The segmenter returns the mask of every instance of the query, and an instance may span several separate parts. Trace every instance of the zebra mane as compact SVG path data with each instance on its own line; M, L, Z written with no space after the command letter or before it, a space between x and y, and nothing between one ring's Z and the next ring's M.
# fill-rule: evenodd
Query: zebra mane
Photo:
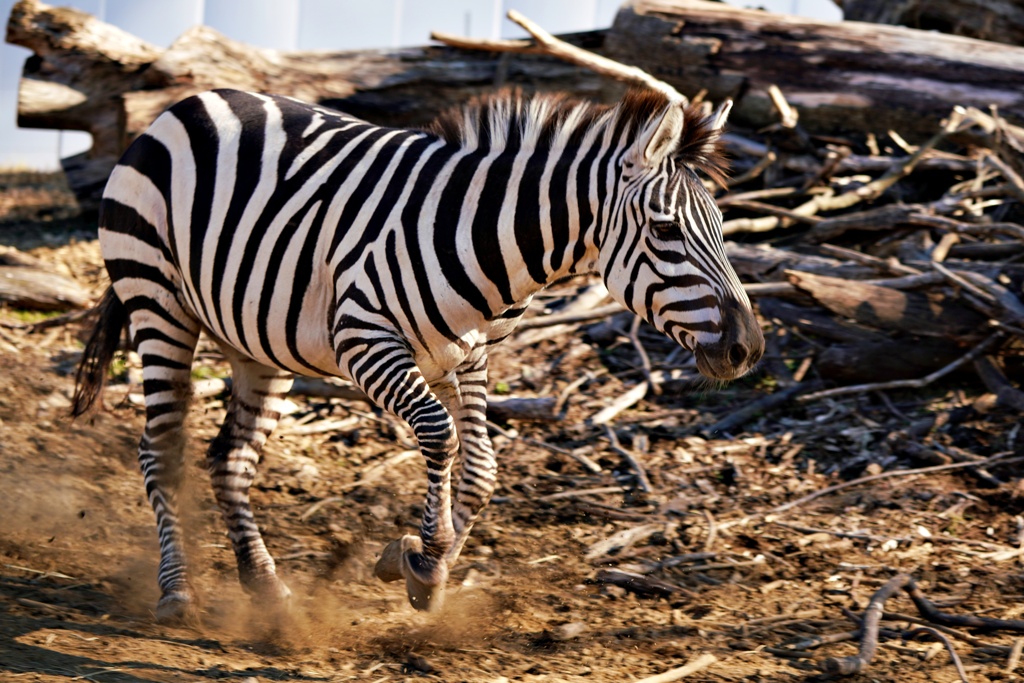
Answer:
M468 102L443 112L426 127L426 131L454 144L471 147L499 148L505 146L513 136L523 148L549 147L555 144L579 144L590 130L600 125L623 121L632 133L640 131L652 118L661 114L670 101L664 94L653 90L634 88L629 90L618 104L610 106L570 97L561 93L538 93L527 96L518 89L505 89L473 98ZM684 111L683 132L674 153L676 161L704 172L716 182L723 183L728 169L727 161L719 143L720 131L713 127L714 118L702 104L690 104Z
M607 115L611 107L569 97L561 93L537 93L526 97L519 89L505 89L479 96L441 113L425 130L451 143L473 147L503 148L514 136L521 147L548 147L558 142L569 143L579 141L596 121Z
M700 170L716 183L725 188L729 167L729 162L721 140L721 129L715 127L715 118L710 109L703 104L690 104L684 112L685 122L684 129L679 144L674 153L677 161Z
M721 131L714 126L715 118L706 103L690 103L684 110L683 132L673 153L676 162L702 171L715 182L724 185L728 170L728 161L720 142ZM642 126L652 118L660 114L670 102L664 93L652 90L632 88L628 91L618 106L622 116L635 121L637 126Z

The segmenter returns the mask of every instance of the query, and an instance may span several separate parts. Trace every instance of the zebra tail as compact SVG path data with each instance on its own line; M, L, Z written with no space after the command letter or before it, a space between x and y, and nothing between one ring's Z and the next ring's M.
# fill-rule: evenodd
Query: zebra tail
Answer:
M87 343L77 370L75 380L75 389L71 411L72 418L77 418L91 409L101 395L105 382L108 369L119 346L122 334L128 319L127 309L114 292L109 286L97 308L99 317Z

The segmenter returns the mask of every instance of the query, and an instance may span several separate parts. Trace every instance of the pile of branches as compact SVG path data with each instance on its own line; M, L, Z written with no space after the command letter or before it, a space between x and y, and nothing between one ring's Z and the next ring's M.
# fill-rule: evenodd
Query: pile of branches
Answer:
M919 389L953 373L972 373L989 389L979 405L1024 409L1024 394L1014 386L1024 375L1021 359L1024 311L1021 293L1024 282L1024 130L1006 123L997 113L957 107L937 128L935 135L919 146L911 146L894 130L883 140L811 136L800 128L798 113L777 89L772 89L781 122L763 131L732 131L722 138L735 172L725 188L710 185L723 212L727 254L770 329L763 368L785 390L731 417L722 429L739 427L745 418L796 398L805 401L886 389ZM591 320L624 310L615 304L599 305L591 315L578 311L581 301L547 322L543 317L527 320L525 328ZM668 377L642 353L647 381L654 385ZM590 328L588 334L599 337L608 330ZM611 329L625 326L621 318Z
M774 86L769 90L779 122L761 130L729 132L722 140L733 161L734 175L724 188L714 188L723 215L728 254L768 324L768 351L763 369L780 388L699 430L706 436L739 432L748 421L795 399L807 403L839 396L898 389L919 389L958 372L975 378L989 391L974 403L980 413L997 405L1017 411L1024 407L1024 394L1013 385L1022 378L1024 251L1024 130L1007 122L997 111L957 105L922 144L910 145L896 129L883 136L856 133L846 137L812 135L801 127L799 113ZM583 302L594 293L586 290L565 301L559 312L526 320L510 345L520 347L552 336L541 330L608 318L585 329L591 343L616 342L627 335L643 368L643 378L585 421L590 428L603 426L607 441L634 473L638 492L656 491L633 444L621 443L622 412L674 380L694 381L674 352L643 338L642 325L596 295L589 315ZM861 641L857 657L824 659L819 665L830 674L851 674L865 669L874 657L885 599L903 588L918 605L927 634L941 638L950 625L1020 632L1021 621L949 616L936 610L909 576L900 574L879 591L862 617L850 614L859 628L813 646L845 638ZM1002 484L984 468L1013 454L1010 450L983 459L954 447L933 452L912 436L891 443L893 454L924 460L936 455L937 465L916 470L881 471L792 500L761 515L776 515L841 489L887 477L963 468ZM687 593L679 584L652 576L666 567L658 562L644 571L599 570L596 581L639 594L668 597ZM618 520L642 522L607 539L609 548L633 545L660 528L649 516L615 511ZM614 77L614 68L571 51L566 57ZM601 488L551 493L550 500L603 492ZM550 37L525 25L542 49L551 47ZM530 46L489 44L484 49L538 49ZM710 557L692 552L680 562L706 562ZM591 560L608 559L603 545Z
M813 341L811 355L791 378L778 362L780 348L768 355L771 372L798 383L812 366L819 378L848 386L817 392L811 398L883 389L919 388L968 365L992 393L990 400L1012 408L1024 408L1024 397L1006 377L1019 374L1018 359L1024 327L1024 306L1020 294L1024 276L1024 207L1024 131L1005 122L997 113L957 106L924 144L912 147L894 130L882 141L870 135L861 140L813 137L801 129L798 114L776 88L771 92L781 121L756 137L735 132L724 137L737 172L717 200L723 211L727 250L764 316L793 337Z

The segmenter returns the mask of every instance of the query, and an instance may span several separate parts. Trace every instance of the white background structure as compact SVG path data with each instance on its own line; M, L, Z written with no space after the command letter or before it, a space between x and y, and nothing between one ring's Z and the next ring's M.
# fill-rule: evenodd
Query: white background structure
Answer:
M621 0L65 0L69 4L158 46L167 47L190 26L203 23L234 39L262 47L284 50L339 50L400 47L428 44L431 29L483 38L518 37L526 33L503 17L509 9L516 9L554 34L610 27ZM24 61L31 54L27 49L5 44L0 47L0 168L57 169L60 158L83 151L90 146L89 135L81 132L20 129L16 126L17 87ZM732 4L761 7L773 11L838 20L841 12L829 0L761 0L754 2L731 0ZM15 0L0 0L0 17L5 25ZM53 4L66 4L60 0L47 0Z

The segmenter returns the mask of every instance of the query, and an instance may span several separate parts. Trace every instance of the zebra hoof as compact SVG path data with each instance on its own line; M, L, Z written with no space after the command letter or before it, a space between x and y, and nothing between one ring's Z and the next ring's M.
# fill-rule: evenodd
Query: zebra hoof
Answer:
M404 558L403 571L406 581L407 596L411 605L419 611L436 611L443 605L445 587L448 576L448 566L444 561L432 560L419 551L405 553Z
M273 574L244 581L243 586L255 603L269 604L275 606L283 606L289 604L292 596L292 592L287 585Z
M406 535L400 539L390 542L385 548L375 566L374 573L377 578L388 583L403 579L405 575L403 568L405 553L410 550L419 553L422 549L422 541L418 536Z
M422 541L419 536L407 535L388 544L385 548L373 571L377 577L386 582L393 582L405 578L407 596L411 605L416 609L422 611L437 610L444 602L444 589L448 574L448 569L446 563L428 559L422 552Z
M157 604L156 611L156 620L159 624L171 626L198 626L200 622L199 611L194 598L190 593L178 592L172 592L164 595Z
M411 605L418 611L438 611L444 603L445 587L445 582L433 585L422 582L411 572L406 578L407 597Z

